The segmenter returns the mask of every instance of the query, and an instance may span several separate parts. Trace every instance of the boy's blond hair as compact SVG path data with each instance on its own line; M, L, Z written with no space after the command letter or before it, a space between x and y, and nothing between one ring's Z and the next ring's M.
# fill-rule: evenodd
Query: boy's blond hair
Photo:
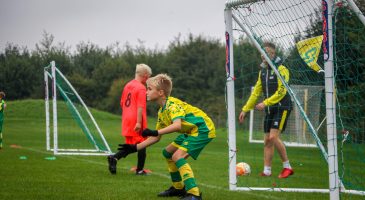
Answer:
M157 88L157 90L163 90L165 95L166 96L170 96L172 89L172 81L171 77L166 74L159 74L155 76L148 79L147 81L147 85L151 85Z
M0 91L0 97L1 99L5 98L5 93L2 91Z
M136 67L136 74L139 74L137 75L142 76L146 74L150 75L152 74L152 70L151 69L148 65L144 64L137 64Z

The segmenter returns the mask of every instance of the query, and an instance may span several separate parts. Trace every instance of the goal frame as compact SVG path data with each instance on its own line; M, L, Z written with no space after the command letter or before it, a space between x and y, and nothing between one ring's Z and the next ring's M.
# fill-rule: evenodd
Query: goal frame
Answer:
M327 37L324 41L324 45L328 48L324 55L325 61L324 67L325 75L325 81L326 116L327 144L328 153L324 148L319 139L316 142L328 164L328 169L329 185L328 189L289 188L274 188L252 187L238 187L236 173L236 126L235 103L234 84L235 78L234 74L233 29L233 20L238 24L247 35L250 40L264 57L270 66L275 72L288 90L288 92L295 101L295 96L291 90L279 74L275 66L266 54L261 48L260 44L256 41L252 33L240 23L238 18L233 15L232 8L245 4L257 2L262 0L228 0L225 5L224 15L226 32L225 31L226 45L226 92L227 104L228 144L229 166L229 189L234 190L253 191L251 190L266 191L309 192L314 192L329 193L331 200L335 200L339 199L339 192L346 193L365 195L364 191L346 190L341 182L338 172L337 137L336 122L336 108L335 87L334 72L332 20L334 11L334 0L322 0L324 25L323 30ZM347 0L352 10L357 11L358 9L353 0ZM360 20L365 24L365 19L363 15L359 15ZM316 131L309 122L309 128Z
M62 72L57 69L55 61L51 61L49 66L44 68L44 76L45 98L45 106L46 128L46 151L53 151L54 155L83 155L87 156L94 155L99 155L103 156L113 154L102 132L93 116L84 102L72 85L62 73ZM62 78L71 89L78 99L90 118L98 133L102 141L106 148L106 151L100 150L96 144L94 149L81 149L59 148L58 134L58 121L57 98L57 94L56 73L62 77ZM50 108L50 101L52 104L52 123L53 125L51 129ZM88 136L93 140L93 136L87 131ZM53 93L49 94L49 87L51 87ZM53 136L53 145L51 145L51 139ZM50 67L51 73L46 70ZM49 79L51 79L51 85L49 84ZM79 117L80 115L76 109L76 111ZM50 96L51 95L51 102L50 100Z

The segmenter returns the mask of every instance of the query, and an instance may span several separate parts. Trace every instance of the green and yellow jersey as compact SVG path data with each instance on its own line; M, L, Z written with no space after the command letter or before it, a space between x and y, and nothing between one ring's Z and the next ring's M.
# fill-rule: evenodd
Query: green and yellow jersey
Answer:
M180 133L183 133L192 136L197 136L201 134L208 134L208 138L212 138L216 137L214 124L210 118L202 110L178 99L170 96L168 97L164 106L159 108L158 114L158 118L156 126L157 130L164 128L172 124L174 120L181 118L180 119L182 120L181 125L181 129Z

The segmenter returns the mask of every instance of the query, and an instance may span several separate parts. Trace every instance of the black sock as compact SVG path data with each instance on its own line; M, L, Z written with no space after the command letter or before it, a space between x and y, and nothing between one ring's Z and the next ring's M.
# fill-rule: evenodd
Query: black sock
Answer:
M144 166L146 158L146 148L139 150L138 153L138 157L137 170L136 170L137 172L144 169Z
M119 151L112 156L118 160L127 156L129 154L127 154L123 151Z

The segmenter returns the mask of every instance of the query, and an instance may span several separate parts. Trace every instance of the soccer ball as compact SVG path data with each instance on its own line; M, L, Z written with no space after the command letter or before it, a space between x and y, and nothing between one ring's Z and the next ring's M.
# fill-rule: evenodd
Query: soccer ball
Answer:
M240 162L236 164L236 175L239 176L245 176L250 174L251 172L251 170L249 164L248 164L244 162Z

